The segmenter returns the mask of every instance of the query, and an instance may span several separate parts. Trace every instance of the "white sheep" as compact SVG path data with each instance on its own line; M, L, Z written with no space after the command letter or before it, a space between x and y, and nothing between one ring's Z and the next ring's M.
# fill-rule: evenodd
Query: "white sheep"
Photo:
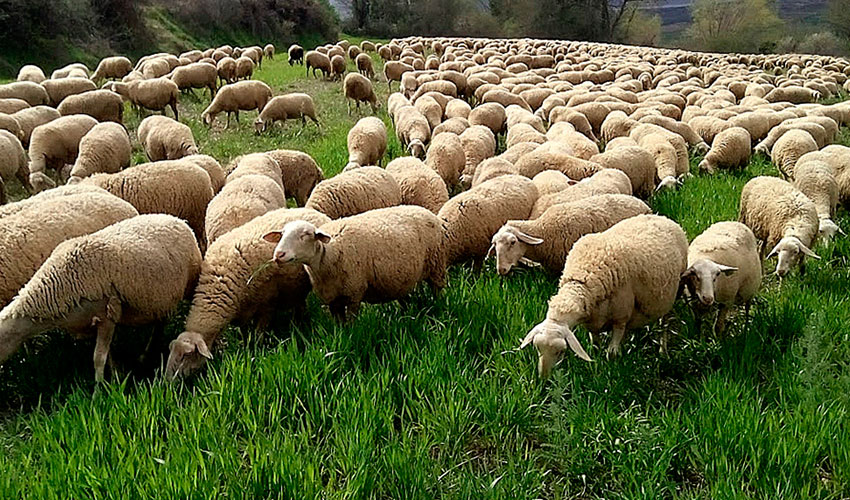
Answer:
M747 130L741 127L732 127L724 130L716 135L706 156L699 164L699 168L709 173L715 173L718 167L732 168L743 167L749 162L752 146L750 134Z
M459 182L460 173L464 170L466 159L462 141L458 135L451 133L447 133L437 135L433 137L427 151L425 161L426 165L438 173L445 183L448 189L454 188Z
M262 110L272 97L271 88L265 83L258 81L243 81L226 85L220 88L212 102L204 111L201 116L202 120L208 127L212 127L217 115L224 111L227 115L226 129L229 126L231 113L236 115L237 124L239 120L239 111Z
M314 189L304 207L314 209L325 214L332 219L346 217L373 210L402 204L402 195L400 187L395 179L385 170L381 168L368 166L347 171L319 183Z
M427 166L420 160L414 157L400 157L393 160L387 165L386 170L397 182L401 191L403 205L416 205L421 206L435 213L448 201L449 197L446 185L437 172Z
M273 126L275 122L290 119L296 119L300 118L302 122L302 129L306 124L306 118L310 118L316 125L320 131L320 126L316 114L315 106L312 97L304 93L290 93L283 95L273 97L262 109L254 122L254 129L257 134L264 132L269 126Z
M819 226L818 237L825 241L830 241L837 232L841 232L840 227L832 220L839 200L839 186L832 169L826 162L812 160L798 163L794 169L795 175L793 185L814 202L819 220Z
M179 159L186 156L198 154L198 149L191 129L186 125L165 116L154 115L146 118L140 124L137 131L138 139L150 161L172 160Z
M223 235L268 212L285 207L286 199L283 188L267 176L250 173L230 179L216 196L211 200L206 208L205 220L206 240L210 246Z
M382 120L376 117L367 117L361 119L352 127L347 136L348 162L345 168L347 170L364 166L373 165L380 166L387 147L387 132L386 127Z
M794 179L794 169L800 157L807 153L819 150L818 145L812 136L804 130L794 129L786 132L774 143L770 154L771 160L776 166L786 179Z
M395 113L395 123L396 133L401 143L407 150L412 155L418 158L424 158L426 150L426 144L430 141L431 135L431 131L429 123L419 110L409 105L398 108Z
M358 112L361 101L367 103L371 106L373 113L377 113L377 109L380 107L371 82L368 78L358 73L350 73L345 78L343 82L343 89L348 108L348 113L351 114L351 101L355 101Z
M132 149L128 133L123 126L113 122L104 122L96 125L80 140L78 156L70 172L68 183L73 184L78 183L81 179L97 173L115 173L129 166L131 158Z
M45 174L48 168L58 171L61 179L65 165L72 165L76 161L80 140L98 123L95 119L86 115L72 115L59 118L36 128L32 134L29 151L30 160L29 167L29 180L35 192L54 187L56 183Z

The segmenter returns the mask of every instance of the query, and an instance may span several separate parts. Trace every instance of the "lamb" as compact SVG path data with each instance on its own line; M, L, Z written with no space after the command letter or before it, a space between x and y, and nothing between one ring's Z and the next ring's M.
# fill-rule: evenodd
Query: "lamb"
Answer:
M205 247L204 219L207 206L213 197L213 191L209 175L201 168L190 163L173 162L163 165L154 162L135 166L114 174L98 173L84 179L80 183L97 186L130 203L141 214L168 214L185 220L194 231L201 249Z
M352 128L347 135L348 163L344 169L348 170L366 165L380 165L387 147L387 133L386 128L382 120L376 117L361 118Z
M14 82L0 85L0 98L7 99L11 98L18 99L25 101L31 106L45 105L50 103L50 98L46 90L42 85L28 81Z
M144 119L140 124L137 131L138 139L150 161L173 160L192 155L198 154L198 149L191 130L188 126L165 116L154 115Z
M401 82L402 75L405 73L414 71L414 67L399 61L389 61L384 64L383 71L387 82L388 88L388 92L392 92L391 83L395 81Z
M161 320L173 312L197 281L201 265L201 256L188 225L174 217L158 214L131 218L91 234L72 239L60 244L13 301L0 312L0 362L5 362L28 338L55 328L61 328L79 337L96 335L94 357L95 379L100 383L104 378L104 370L116 325L141 325ZM156 273L157 279L150 279L152 271Z
M558 293L550 299L546 319L534 327L523 339L520 349L533 343L538 352L538 375L546 379L568 346L583 360L591 360L571 329L581 324L595 334L610 326L613 334L607 350L609 355L618 355L626 330L640 328L657 320L671 310L678 292L680 276L687 266L688 240L681 226L664 217L653 215L641 215L623 220L602 233L586 235L575 244L570 252L560 281Z
M6 207L15 209L2 217L3 222L0 226L0 248L5 249L0 254L0 274L3 278L0 282L0 307L6 306L46 260L57 245L68 239L97 231L114 223L138 215L137 211L129 204L103 191L95 193L87 192L52 197L34 196L31 201L20 202ZM45 193L63 194L62 188ZM25 252L19 251L25 247Z
M513 267L520 263L532 266L541 265L549 272L557 274L561 273L571 248L583 235L600 232L627 218L651 213L650 208L643 202L629 195L615 194L604 194L550 207L539 217L533 220L510 220L492 238L491 252L495 251L498 274L507 275Z
M255 323L261 326L268 324L270 313L286 305L298 311L302 307L311 288L309 278L303 266L277 263L262 272L256 271L268 261L275 245L264 240L263 236L293 221L306 221L318 227L330 221L326 216L313 210L280 208L257 217L217 239L207 250L184 330L171 344L166 369L166 378L188 377L199 371L212 356L213 346L221 331L233 321L243 324Z
M46 77L43 71L40 67L33 65L26 65L21 67L17 76L16 81L27 81L39 84L43 82L46 78Z
M632 187L628 176L622 171L615 169L603 169L592 176L564 190L548 195L539 197L532 210L529 219L537 219L549 208L556 205L575 201L592 196L607 194L617 194L632 195Z
M367 78L359 73L350 73L345 78L343 84L344 95L347 101L349 116L351 113L350 101L355 101L358 111L361 102L369 103L372 109L373 113L377 113L377 108L381 107L379 106L371 81Z
M807 153L819 150L818 145L809 133L803 130L794 129L786 132L774 143L771 152L771 159L786 179L794 179L794 169L800 157Z
M752 179L744 186L741 196L739 220L750 228L761 245L762 256L767 248L772 248L766 257L778 256L776 274L782 279L794 265L799 265L802 273L805 268L805 257L820 258L810 249L818 233L819 221L815 204L803 193L786 181L773 177L760 176Z
M301 46L296 44L292 44L289 48L287 52L288 56L288 64L291 66L295 64L304 64L304 50Z
M494 135L489 128L479 125L468 127L459 137L462 144L465 157L465 165L461 173L460 181L462 185L466 186L470 185L476 169L482 161L495 155L497 143Z
M426 155L425 164L439 174L449 190L458 184L460 174L465 168L466 158L462 142L458 135L451 133L446 133L434 136L428 149Z
M29 169L29 181L36 193L55 186L55 182L46 175L45 171L49 168L61 171L65 165L73 164L76 160L80 141L97 123L95 119L86 115L74 115L65 117L61 117L37 128L33 131L29 151L30 160Z
M720 307L713 330L718 334L724 332L726 320L731 308L744 303L748 317L751 301L758 291L762 278L762 265L754 234L747 226L738 222L728 221L715 223L694 239L688 250L688 267L682 275L682 280L692 296L696 298L702 307L710 307L715 303ZM696 318L701 318L702 314L698 313Z
M425 156L426 149L425 146L430 140L430 126L427 120L418 109L412 106L402 106L396 110L395 119L395 123L396 133L402 145L411 155L421 159Z
M171 81L175 83L180 91L195 89L209 89L211 99L215 96L217 89L217 81L219 73L216 66L208 63L192 63L188 65L175 68L170 75Z
M266 152L265 154L277 162L281 170L286 195L292 196L298 206L304 206L316 185L323 180L324 176L316 161L308 154L300 151L281 149Z
M267 176L255 174L248 174L229 180L222 189L210 202L205 214L206 239L210 246L222 236L256 218L274 210L286 207L285 193L280 186Z
M38 126L43 125L59 118L62 115L55 109L48 106L35 106L26 108L14 113L12 116L21 128L21 141L25 148L29 146L32 133Z
M447 188L443 180L435 171L428 167L419 159L412 157L399 157L390 162L385 169L396 181L400 187L403 205L416 205L421 206L436 214L449 198Z
M235 67L234 78L236 81L241 80L249 80L252 78L254 69L254 62L251 58L244 56L237 58L235 62Z
M260 134L266 130L269 126L273 126L274 122L300 118L302 122L302 129L306 124L306 118L310 118L317 126L320 131L320 126L316 116L315 106L312 97L304 93L291 93L274 97L263 107L254 123L255 133Z
M359 73L360 73L368 78L372 79L375 77L375 73L371 57L368 54L362 53L357 55L355 59L355 63Z
M5 185L13 176L17 178L21 184L25 189L30 190L31 187L28 180L29 174L26 152L17 137L11 133L5 130L0 130L0 205L6 204L7 200Z
M446 237L447 261L449 265L474 258L476 267L480 267L488 252L491 236L509 220L527 219L538 196L537 188L531 180L525 177L514 175L507 175L492 179L454 197L444 204L437 215L444 221L446 228Z
M443 228L437 216L422 207L404 206L380 209L326 223L318 228L308 221L294 221L285 225L282 230L268 233L265 237L267 241L278 242L272 257L275 262L302 264L309 275L314 291L322 302L329 305L330 311L335 318L342 321L357 315L362 301L378 303L401 299L408 295L420 281L427 280L434 290L444 288L446 281L446 257L443 247ZM391 252L375 252L375 248L393 248Z
M106 79L121 79L133 70L133 66L131 62L128 58L120 56L115 56L102 59L99 63L95 71L91 76L91 79L96 85Z
M748 131L741 127L732 127L724 130L715 136L710 149L703 160L698 164L700 169L713 174L719 167L730 168L744 167L748 164L752 147L751 137Z
M242 81L221 87L212 102L201 115L203 122L211 128L217 115L222 112L227 112L226 128L229 127L231 113L235 113L237 124L239 120L239 111L262 110L272 97L271 88L265 83L258 81Z
M50 100L50 105L54 107L58 106L65 98L72 95L81 94L85 92L96 90L97 86L90 80L81 78L64 78L55 80L46 80L41 84L47 92Z
M819 220L819 226L818 237L828 242L834 237L836 232L842 231L833 220L839 197L839 187L832 168L827 163L819 161L798 162L795 171L795 177L793 185L814 202Z
M629 178L634 194L644 199L648 198L655 191L655 182L656 170L654 157L646 150L638 146L626 146L609 150L591 157L589 161L597 164L604 168L611 168L623 171Z
M314 209L323 213L332 219L347 217L372 210L400 205L402 201L402 195L400 187L392 175L380 168L367 166L345 172L319 183L314 189L304 207Z
M111 121L119 124L123 124L123 117L124 105L122 97L118 94L109 90L103 89L99 89L75 95L69 96L60 103L57 109L60 115L65 116L77 114L86 114L93 117L100 122Z
M316 51L308 51L306 55L306 76L309 76L312 67L314 77L317 77L316 73L317 69L321 71L325 79L329 78L332 73L332 68L330 58L326 55Z
M118 93L131 102L139 111L143 108L153 111L160 111L164 113L166 107L171 107L175 120L179 120L177 108L179 89L175 83L166 78L155 78L146 80L135 80L127 83L121 82L112 82L109 89Z
M80 141L78 156L71 170L68 184L76 184L83 178L96 173L115 173L129 166L132 149L128 133L123 126L112 122L106 122L95 125Z

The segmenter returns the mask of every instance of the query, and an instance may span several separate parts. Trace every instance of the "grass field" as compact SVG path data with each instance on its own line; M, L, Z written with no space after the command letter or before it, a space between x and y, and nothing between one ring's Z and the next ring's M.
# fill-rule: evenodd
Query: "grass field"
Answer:
M515 350L525 333L545 316L547 298L556 291L557 280L536 270L522 270L500 279L489 265L480 274L465 266L452 268L448 288L435 299L423 286L408 304L367 305L351 324L337 326L312 296L309 301L311 323L296 323L266 331L228 328L223 346L204 374L184 384L166 383L154 366L134 361L147 332L126 330L117 334L113 350L126 375L98 387L92 382L92 342L75 342L61 332L32 341L0 370L0 498L581 498L850 498L850 241L844 238L816 250L823 258L780 282L768 275L748 325L737 316L724 339L695 331L692 315L683 303L661 325L632 334L620 359L609 361L579 333L595 362L586 363L569 354L546 383L536 377L536 353ZM279 92L306 91L315 98L323 129L292 123L261 137L253 136L248 113L238 128L208 130L197 120L208 99L183 96L180 111L206 152L224 162L241 153L276 148L297 148L312 154L329 176L338 172L347 161L345 135L357 117L348 117L339 84L304 78L304 67L289 68L283 55L255 74ZM757 156L745 170L708 177L698 173L680 189L650 199L653 210L679 221L691 239L715 221L735 219L741 189L750 176L778 174L769 161ZM171 321L160 351L180 332L186 308ZM658 354L661 328L671 331L669 355ZM850 233L850 218L844 210L837 222ZM394 138L388 152L390 158L403 152ZM387 85L377 84L383 103Z

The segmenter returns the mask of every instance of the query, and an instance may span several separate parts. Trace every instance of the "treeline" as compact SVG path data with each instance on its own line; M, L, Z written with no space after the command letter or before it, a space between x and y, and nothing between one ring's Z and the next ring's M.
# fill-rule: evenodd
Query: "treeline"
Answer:
M340 21L326 0L0 0L0 73L8 75L14 72L20 64L30 62L42 65L48 68L74 60L90 63L102 56L119 53L134 56L161 50L175 51L222 43L247 44L271 42L283 45L296 40L308 39L316 43L337 40Z

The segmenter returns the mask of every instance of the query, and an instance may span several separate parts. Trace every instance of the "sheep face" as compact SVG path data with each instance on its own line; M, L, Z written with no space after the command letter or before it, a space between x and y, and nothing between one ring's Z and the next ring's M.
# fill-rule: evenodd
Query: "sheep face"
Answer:
M321 254L322 245L330 241L331 236L319 229L314 225L305 221L294 221L289 223L280 231L272 231L263 236L264 240L276 244L272 260L278 263L298 263L302 264L311 262L315 257Z
M533 342L538 352L538 373L541 378L548 378L553 368L561 359L568 346L582 359L590 361L590 357L584 350L568 324L563 324L548 318L535 326L526 336L520 346L520 350Z
M212 355L203 337L199 334L192 332L182 332L170 345L170 353L167 361L166 370L166 375L168 379L175 379L179 377L187 377L192 375L198 371L205 365L206 361L212 359Z
M42 191L56 187L56 183L45 174L41 172L35 172L30 174L29 181L33 188L34 193L38 193Z
M266 130L267 126L266 122L261 118L257 117L253 123L254 129L256 135L260 135L261 134Z
M717 279L720 275L729 276L735 273L738 269L734 267L727 266L719 264L707 259L700 259L693 263L682 275L682 279L687 287L691 295L695 295L702 304L709 307L715 303L715 288Z
M0 364L4 363L11 356L19 349L21 345L35 328L34 322L28 318L20 317L6 317L0 321Z
M525 263L533 265L532 261L524 257L526 251L529 245L538 245L543 243L543 240L526 234L516 228L506 224L493 236L488 256L495 251L497 266L497 270L500 275L507 275L513 267L520 263Z
M424 145L422 141L418 139L413 139L408 146L408 150L412 156L420 159L424 159L426 150Z
M830 241L835 237L836 233L844 234L840 227L833 221L827 218L823 218L819 220L818 238L819 238L826 242Z
M778 258L776 273L780 278L785 276L795 265L802 263L806 255L817 259L821 258L807 247L796 237L790 236L782 239L770 252L766 258L770 258L776 254Z

